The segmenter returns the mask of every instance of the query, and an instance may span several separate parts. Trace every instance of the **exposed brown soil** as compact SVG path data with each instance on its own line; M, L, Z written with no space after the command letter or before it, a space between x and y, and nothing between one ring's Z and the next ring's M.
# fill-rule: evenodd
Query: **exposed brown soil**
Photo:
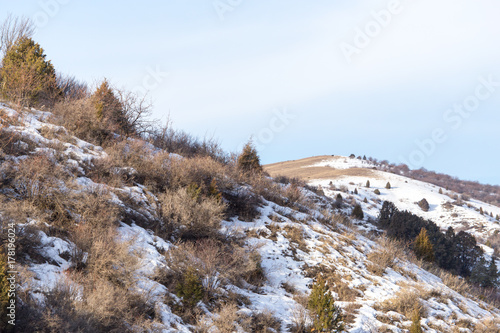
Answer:
M273 177L280 176L295 177L303 180L322 179L333 179L346 176L365 176L373 178L376 178L376 173L374 170L362 168L336 169L329 167L307 167L325 160L339 158L334 156L324 155L296 160L281 162L265 165L264 170L268 172Z

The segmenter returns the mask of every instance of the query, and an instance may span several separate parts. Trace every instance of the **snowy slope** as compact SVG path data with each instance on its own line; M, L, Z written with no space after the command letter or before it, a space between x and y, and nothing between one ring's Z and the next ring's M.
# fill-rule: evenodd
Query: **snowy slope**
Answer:
M393 298L403 291L417 296L426 310L421 323L426 332L451 332L455 329L465 332L472 332L471 327L492 320L500 320L500 311L486 303L450 289L441 279L409 261L404 255L392 256L393 262L378 273L373 270L373 254L387 250L384 241L352 227L349 221L339 222L332 211L311 210L302 212L262 199L263 205L258 208L261 216L250 222L244 222L236 218L221 222L221 232L241 236L246 247L256 249L260 254L266 279L261 287L230 285L219 293L236 292L247 297L250 303L239 306L238 313L269 312L281 320L281 332L288 332L291 325L301 321L310 322L303 299L309 293L315 274L322 270L333 282L337 303L346 315L346 328L348 332L404 332L410 326L410 318L404 314L388 310L384 302ZM366 197L370 201L362 207L369 217L375 218L383 200L393 201L400 209L408 209L445 227L449 225L458 228L469 222L468 229L483 238L500 227L495 221L479 214L474 208L453 206L449 211L442 204L452 199L438 193L437 187L399 176L374 170L374 177L370 178L371 188L364 188L367 177L352 177L310 181L315 185L321 185L327 196L346 193L336 190L344 185L349 191L358 190L358 196L351 194L360 202ZM156 197L142 185L118 188L94 182L85 175L85 166L106 155L102 148L69 136L67 142L56 138L49 140L40 134L43 127L55 127L46 121L48 114L33 110L21 115L1 104L2 111L19 120L19 124L11 125L8 130L18 133L36 143L36 151L46 151L50 153L54 146L64 146L61 163L73 167L77 175L73 191L90 192L100 188L108 190L114 202L129 209L137 209L146 217L154 214ZM136 289L148 294L154 306L157 321L155 329L162 332L192 332L196 330L172 312L165 300L176 295L155 280L154 275L158 268L166 268L165 253L178 246L139 226L122 223L119 227L119 237L125 241L131 241L130 254L136 256L139 261L138 269L134 272ZM44 295L60 282L67 279L66 271L70 265L63 254L71 251L76 246L62 237L50 237L41 232L41 251L45 257L52 259L44 263L33 263L26 268L30 274L29 292L43 305ZM374 167L368 162L336 157L333 161L324 161L322 165L340 169L350 167ZM332 201L303 188L304 195L326 207ZM125 192L135 199L135 208L130 207L112 193ZM482 207L486 211L500 214L500 209L473 200L469 203L476 208ZM422 212L415 203L425 197L431 206L430 212ZM215 315L206 311L206 320L213 320ZM375 187L381 190L380 197L373 193ZM389 190L384 188L388 180L393 187ZM27 220L25 225L39 223L35 220ZM7 157L15 160L23 157ZM65 131L64 127L55 130Z
M328 195L332 196L343 192L330 189L344 187L348 189L349 193L359 201L363 208L372 218L376 218L382 201L391 201L401 210L407 210L426 219L432 220L444 230L451 226L456 230L464 230L474 235L480 241L485 242L488 237L496 231L500 231L500 222L495 220L495 216L500 215L500 208L474 199L464 201L462 205L451 204L457 200L452 198L453 194L441 188L443 194L439 194L440 187L427 183L379 170L371 170L370 174L362 176L340 176L333 179L312 180L311 185L321 185ZM331 160L326 160L313 166L326 166L338 169L348 165L355 167L364 167L372 169L374 165L369 162L347 157L336 157ZM424 198L428 201L430 208L428 212L422 211L416 203ZM362 202L365 197L369 200L368 205ZM370 180L370 188L365 187L367 180ZM385 188L388 181L391 186L390 190ZM380 195L373 193L376 188L380 191ZM358 195L351 193L354 189L358 190ZM485 214L492 212L493 217ZM480 208L486 213L480 214Z

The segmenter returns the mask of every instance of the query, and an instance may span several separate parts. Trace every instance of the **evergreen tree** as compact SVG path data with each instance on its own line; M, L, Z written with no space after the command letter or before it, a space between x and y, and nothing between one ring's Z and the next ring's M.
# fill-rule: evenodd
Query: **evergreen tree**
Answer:
M443 194L443 192L442 188L439 188L439 194Z
M358 195L358 192L356 187L354 190L354 194L357 195Z
M0 70L0 75L1 79L0 84L1 93L4 98L19 104L19 106L35 106L41 103L52 102L58 95L55 70L50 61L46 60L46 56L42 48L30 38L23 37L19 39L10 47L2 61L2 67Z
M377 189L375 189L374 192L376 195L380 195L382 193Z
M435 257L434 256L434 252L433 247L429 239L429 237L426 229L422 228L419 234L416 238L414 244L414 249L417 256L417 257L430 262L434 261Z
M179 282L176 287L176 292L177 296L182 298L184 306L190 308L194 308L197 304L204 296L204 291L201 279L196 272L195 268L190 268L184 273L182 281Z
M488 275L489 279L490 287L498 287L499 285L499 279L500 275L496 264L496 259L498 259L494 256L492 256L490 263L488 267Z
M484 215L484 212L482 207L481 206L479 211L481 215Z
M490 283L488 273L488 269L486 261L484 257L481 257L477 263L476 263L471 271L470 277L470 281L474 282L476 284L481 286L482 287L490 287Z
M370 188L370 182L368 179L365 186L366 188Z
M251 172L255 172L259 173L262 172L262 167L260 163L260 159L254 146L250 140L244 147L242 152L238 158L238 165L239 169L246 173Z
M390 182L387 182L386 187L386 189L391 189L391 186Z
M341 208L342 207L343 199L342 195L339 192L336 197L335 204L337 208Z
M357 219L362 220L364 218L364 214L362 208L359 204L356 204L351 214L351 216L356 218Z
M126 135L130 134L131 130L127 119L124 113L123 106L110 85L106 78L104 79L97 89L91 96L92 102L96 110L96 116L99 121L104 124L105 128L111 131Z
M365 203L368 203L368 201L366 197L363 199L364 204Z
M339 308L335 306L334 300L325 281L320 277L314 284L308 300L308 307L313 314L313 324L316 331L321 332L342 332L343 328L343 317Z
M474 267L483 254L482 250L477 244L475 237L464 231L460 231L455 235L454 242L454 252L456 263L456 269L459 275L466 277L469 277Z

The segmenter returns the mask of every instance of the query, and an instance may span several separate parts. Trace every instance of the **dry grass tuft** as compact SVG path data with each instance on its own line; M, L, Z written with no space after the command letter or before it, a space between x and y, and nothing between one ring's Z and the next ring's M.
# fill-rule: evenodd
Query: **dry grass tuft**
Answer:
M382 302L375 304L375 309L379 311L385 312L392 311L397 312L405 316L406 318L411 319L412 315L416 308L420 312L421 316L425 315L424 309L420 301L419 294L412 290L406 289L402 289L397 292L395 296Z

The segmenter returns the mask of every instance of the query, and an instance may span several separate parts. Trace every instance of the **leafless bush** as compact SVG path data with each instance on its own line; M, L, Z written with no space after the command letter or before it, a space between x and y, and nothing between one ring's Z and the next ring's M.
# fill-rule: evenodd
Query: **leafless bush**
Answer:
M227 206L226 217L229 218L237 216L240 220L248 222L252 221L260 215L258 208L262 203L260 197L258 196L249 189L245 187L241 187L234 190L228 190L223 193L223 197L228 201Z
M71 199L71 193L65 182L72 178L51 158L43 154L37 154L21 160L18 165L12 165L7 174L12 174L12 186L22 199L27 200L41 211L46 213L47 222L57 225L63 225L72 219L69 210L73 203Z
M404 289L398 291L395 296L389 299L379 303L375 304L375 309L383 312L394 311L399 313L410 319L415 309L418 309L421 315L424 315L424 309L420 301L419 296L415 291Z
M116 242L116 234L111 230L103 235L93 243L89 253L88 266L82 272L68 272L66 280L60 280L54 289L44 293L45 298L43 307L37 299L31 298L25 293L20 295L23 299L20 311L22 315L20 326L31 328L23 331L56 332L107 332L130 331L131 326L138 328L147 329L151 323L148 315L152 310L145 295L138 294L133 291L131 275L137 267L136 262L128 252L129 244Z
M388 238L384 237L379 239L380 248L376 250L371 252L367 255L367 259L373 263L366 266L373 274L381 275L385 272L386 268L391 268L395 267L395 258L405 258L405 252L403 248L402 244Z
M145 95L140 95L134 92L128 91L124 89L115 89L117 97L121 105L123 114L127 122L129 132L128 135L135 134L140 136L146 133L150 133L155 120L151 119L152 111L152 101Z
M57 74L56 81L57 85L62 93L64 98L72 100L80 100L89 97L89 89L86 83L80 81L73 76L65 75L61 74Z
M262 312L254 312L248 316L240 316L240 324L244 331L249 332L262 333L281 332L281 322L270 310L266 310Z
M158 196L161 204L161 211L164 221L173 225L182 239L197 239L216 236L218 232L220 222L224 216L225 205L215 198L207 197L202 197L196 198L185 188L181 188L176 191L168 191Z
M340 277L339 277L335 279L334 287L332 288L335 293L337 293L338 299L340 301L353 302L355 301L357 297L361 296L361 294L358 290L350 288L347 283L343 281Z
M222 306L210 317L204 316L199 319L197 324L197 328L196 332L201 333L205 333L212 332L214 327L218 333L231 333L236 331L236 326L238 317L237 308L235 304L230 303Z
M168 269L157 272L158 280L171 288L175 288L175 286L181 279L185 272L194 268L201 277L204 289L207 293L207 296L211 297L217 293L218 289L230 283L238 285L242 285L242 280L255 285L260 285L264 278L262 267L260 265L260 257L257 252L243 248L235 244L225 243L211 239L204 239L195 243L189 242L181 244L167 252L165 256L168 263Z
M229 157L222 149L218 141L212 138L205 138L201 140L183 131L174 129L170 121L168 121L165 125L160 127L156 127L150 130L147 136L156 147L163 149L171 153L175 153L185 157L199 157L208 156L221 163L226 163L229 161Z
M63 126L79 138L93 143L98 145L102 145L113 138L112 132L114 128L108 128L106 124L100 121L97 116L96 110L90 98L83 98L81 99L65 99L56 103L52 109L54 116L53 121L57 124Z

